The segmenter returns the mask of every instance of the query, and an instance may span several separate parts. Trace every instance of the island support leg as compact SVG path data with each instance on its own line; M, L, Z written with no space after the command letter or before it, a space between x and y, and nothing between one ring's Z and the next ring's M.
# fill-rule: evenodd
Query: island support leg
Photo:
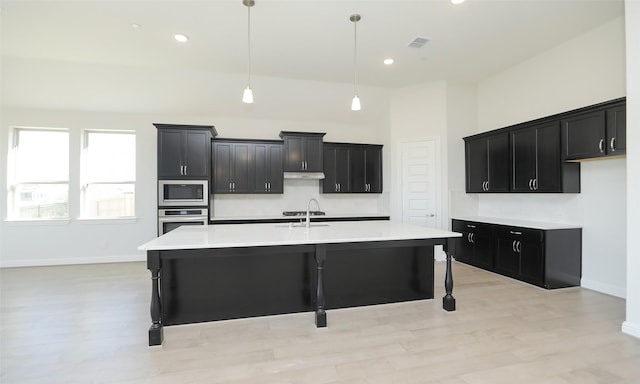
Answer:
M447 241L447 244L443 245L443 250L446 255L446 262L445 285L445 289L446 293L443 299L443 309L447 311L456 311L456 301L452 294L453 287L452 264L452 253L453 249L450 249L449 245L450 241Z
M161 314L162 312L160 296L160 284L161 280L160 269L160 255L159 251L148 251L147 256L147 266L151 273L152 290L151 297L150 312L152 324L148 332L149 346L163 345L163 328L161 320Z
M315 322L317 328L326 327L327 325L327 321L325 308L324 285L324 278L323 273L324 267L324 263L326 259L326 245L322 244L318 244L315 248L315 256L317 271L316 296Z

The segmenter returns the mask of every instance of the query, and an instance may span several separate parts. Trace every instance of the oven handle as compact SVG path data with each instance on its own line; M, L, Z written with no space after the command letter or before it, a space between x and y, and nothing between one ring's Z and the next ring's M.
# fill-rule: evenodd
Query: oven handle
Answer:
M160 216L158 219L158 235L163 235L163 224L170 222L202 222L204 226L208 225L208 216L197 215L199 216Z

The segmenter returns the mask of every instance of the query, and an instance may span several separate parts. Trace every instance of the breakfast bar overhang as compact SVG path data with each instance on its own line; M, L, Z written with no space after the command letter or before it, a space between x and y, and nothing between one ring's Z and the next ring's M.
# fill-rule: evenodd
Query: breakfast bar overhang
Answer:
M151 326L149 330L149 346L162 345L164 326L298 312L315 312L316 327L327 327L326 310L330 309L434 298L434 246L441 245L446 254L445 295L443 299L443 310L455 311L455 300L452 295L453 281L451 270L452 238L461 237L459 233L388 221L355 222L311 223L309 227L284 224L259 224L192 226L181 227L138 247L147 252L147 267L151 273Z

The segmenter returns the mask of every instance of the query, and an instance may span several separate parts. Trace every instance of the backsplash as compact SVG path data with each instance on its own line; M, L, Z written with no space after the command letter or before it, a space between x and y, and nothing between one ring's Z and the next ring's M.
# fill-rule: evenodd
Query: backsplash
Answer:
M307 204L310 198L317 198L321 211L325 211L329 215L356 214L375 214L388 215L388 212L380 208L386 205L381 202L385 199L386 194L320 194L319 180L305 180L285 179L284 184L284 194L276 195L246 194L217 194L213 196L211 217L250 217L281 216L283 211L299 211L306 210ZM312 210L315 210L315 206L312 202Z

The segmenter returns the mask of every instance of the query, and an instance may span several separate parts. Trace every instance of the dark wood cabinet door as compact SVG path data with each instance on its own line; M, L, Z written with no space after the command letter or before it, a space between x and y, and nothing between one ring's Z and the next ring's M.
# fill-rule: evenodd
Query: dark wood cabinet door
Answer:
M488 231L477 231L473 233L472 238L474 249L473 258L476 266L489 270L494 270L494 260L493 237L489 229Z
M182 178L182 167L183 141L183 132L179 130L162 129L157 131L158 137L158 178L162 179L177 178Z
M530 192L534 191L534 180L536 176L537 165L536 161L537 157L537 130L534 128L521 129L511 132L512 171L511 184L511 190L515 192Z
M516 245L516 250L519 255L520 261L520 268L518 277L522 280L537 285L542 285L544 280L544 265L542 243L534 241L519 240L519 241Z
M382 193L382 149L378 147L369 147L365 149L365 176L367 188L367 192L374 193Z
M475 139L466 141L465 146L466 154L465 158L466 174L466 191L472 193L484 192L485 187L488 176L488 163L487 144L485 139Z
M304 147L304 151L305 171L312 172L323 172L323 143L322 138L318 137L305 137L303 141Z
M561 157L560 130L560 126L558 120L540 125L535 127L536 137L536 149L535 176L532 184L535 192L562 192L562 178L563 166Z
M323 170L325 174L325 178L322 182L322 193L346 193L351 192L350 185L350 150L348 146L344 145L330 145L324 145L323 154Z
M283 146L279 144L268 145L268 177L267 181L269 184L269 193L279 194L283 193Z
M562 121L563 128L564 156L567 160L601 157L606 155L606 131L605 110L598 110L600 111L588 112L579 114L567 118Z
M214 193L230 193L232 190L232 164L233 144L229 143L214 142L213 147L213 154L212 158L213 160L212 168L213 172L213 187Z
M365 171L366 169L366 157L365 148L362 146L359 146L350 148L350 169L351 179L350 186L351 192L358 193L363 193L367 191L367 183Z
M509 144L509 136L505 133L487 138L488 174L487 192L505 192L509 191L509 169L510 165Z
M337 161L336 156L337 148L325 145L324 149L323 160L323 170L325 177L322 181L322 185L321 193L338 193L338 188L336 176L336 163Z
M285 136L284 139L285 153L284 170L287 172L297 172L304 171L304 137L296 136Z
M496 244L495 267L497 272L511 277L518 278L520 267L520 260L519 255L516 250L517 243L517 239L507 236L498 236L495 238Z
M232 149L233 153L232 158L232 191L235 193L250 193L251 177L250 164L251 158L252 144L246 143L237 143L232 145Z
M210 151L210 134L205 131L185 131L184 133L185 145L183 154L184 162L184 176L191 178L208 178L209 173Z
M270 167L269 160L269 149L267 144L255 144L253 147L254 151L253 172L251 187L252 192L259 193L268 193L269 167Z
M619 106L611 108L606 111L607 119L607 153L610 155L621 155L626 153L626 104L624 104Z

